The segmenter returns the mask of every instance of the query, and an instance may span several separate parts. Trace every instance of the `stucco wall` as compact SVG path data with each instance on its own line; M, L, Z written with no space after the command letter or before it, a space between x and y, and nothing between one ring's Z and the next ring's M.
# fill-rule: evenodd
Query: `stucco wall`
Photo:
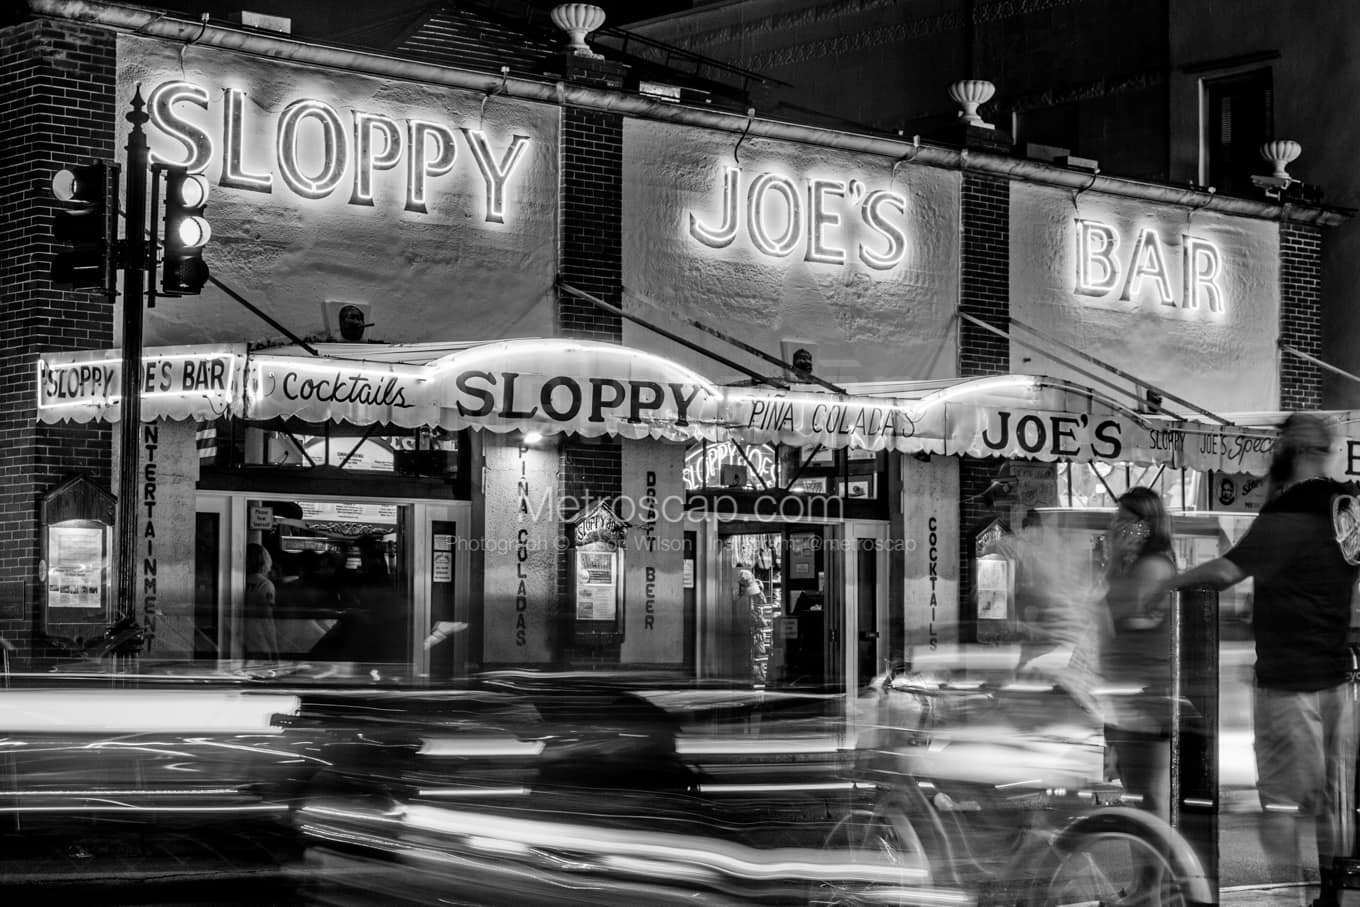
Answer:
M683 446L646 440L624 444L621 450L623 497L618 503L619 516L631 524L624 537L624 636L620 657L621 663L676 664L683 662L685 630L682 583L683 553L683 529L684 489L682 481Z
M772 368L709 338L683 322L693 317L777 356L782 338L800 338L814 348L817 372L833 380L953 376L957 365L952 317L958 299L959 175L866 155L761 139L747 139L737 149L738 136L681 126L631 120L625 125L623 285L625 305L633 312L767 373ZM799 238L783 256L761 252L751 232L748 210L756 181L768 176L791 188L800 210ZM626 324L623 342L668 353L712 377L739 377L703 356L679 349L644 328ZM884 232L866 224L863 205L875 193L889 193L903 202L888 201L876 210L904 239L904 253L889 267L867 265L860 250L889 257L893 246ZM719 248L699 240L691 223L717 231L726 219L725 195L735 168L737 228L729 243ZM822 198L825 221L819 229L821 250L813 259L843 252L844 263L809 260L812 182L821 179L830 184ZM789 198L772 191L765 194L765 225L780 238L788 229Z
M959 598L959 461L952 457L933 457L927 462L902 456L902 511L906 518L903 533L904 569L903 612L905 632L905 651L908 657L954 646L959 642L960 603Z
M1306 0L1282 4L1258 0L1237 0L1229 11L1220 0L1179 0L1170 6L1172 178L1178 181L1204 178L1200 171L1203 80L1251 69L1269 68L1272 75L1274 136L1301 142L1303 154L1287 168L1293 177L1321 186L1328 204L1350 207L1360 205L1360 175L1354 165L1354 149L1360 130L1345 100L1360 91L1360 62L1353 50L1360 27L1360 10L1353 4ZM1354 304L1355 287L1360 284L1360 224L1353 220L1323 234L1323 359L1351 372L1360 374L1360 311ZM1360 382L1325 373L1324 408L1360 408ZM1260 174L1270 173L1270 166L1262 160Z
M372 323L366 339L395 342L545 335L552 327L551 284L556 267L558 109L497 97L484 103L482 94L317 69L225 51L125 36L119 39L118 104L122 112L139 84L145 98L167 81L186 81L207 91L207 109L189 100L174 104L174 115L210 136L214 147L205 172L213 184L206 214L215 232L203 255L214 275L297 334L307 336L325 331L324 302L330 300L369 303ZM324 198L304 198L283 181L278 160L277 125L286 106L304 97L325 102L337 115L348 160L337 186ZM200 297L164 300L146 315L147 345L279 339L280 333L209 285ZM397 123L403 135L402 160L373 173L372 206L351 203L357 167L354 113L382 114ZM427 178L426 212L407 210L410 120L427 121L450 130L455 154L449 171ZM273 178L270 193L223 186L226 91L243 90L240 167L247 172ZM529 139L505 181L503 223L488 219L486 182L471 149L471 131L483 133L493 161L502 164L516 134ZM298 169L307 177L323 173L319 119L304 118L298 132ZM186 148L154 120L147 127L152 152L174 163L186 161ZM382 154L384 138L374 138L375 154Z
M1100 360L1210 409L1222 412L1273 409L1278 403L1278 366L1276 356L1280 300L1278 225L1268 222L1226 217L1180 208L1016 183L1011 193L1011 316ZM1078 220L1109 227L1118 242L1110 257L1120 270L1114 288L1104 294L1077 291ZM1187 236L1214 246L1222 264L1214 283L1221 291L1222 311L1214 312L1202 286L1187 306L1184 257ZM1151 274L1129 288L1129 299L1124 299L1132 258L1144 229L1157 234L1172 302L1164 302ZM1086 385L1093 383L1062 362L1012 343L1011 365L1014 372L1065 377ZM1103 373L1101 367L1057 351L1057 355L1089 372ZM1036 339L1020 330L1014 336L1028 341Z
M484 480L486 507L484 521L484 661L491 664L548 662L552 654L552 617L557 595L556 578L560 521L557 505L558 458L555 450L523 447L513 439L484 433Z

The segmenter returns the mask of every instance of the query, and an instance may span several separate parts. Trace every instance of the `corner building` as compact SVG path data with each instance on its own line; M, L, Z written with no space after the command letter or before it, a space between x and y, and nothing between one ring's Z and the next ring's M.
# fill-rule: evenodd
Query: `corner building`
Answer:
M7 405L0 629L32 667L64 658L61 640L97 634L124 607L154 623L151 659L299 659L381 663L396 677L442 680L502 666L655 669L758 686L853 691L887 665L961 643L1015 640L1023 620L1006 588L979 581L978 552L998 507L1091 511L1131 484L1152 484L1181 509L1248 512L1269 455L1271 419L1225 416L1319 405L1317 372L1280 364L1278 345L1317 348L1316 288L1322 242L1343 211L1230 197L1010 157L1005 137L981 125L954 131L952 145L800 124L687 101L686 88L640 81L623 52L579 56L549 32L534 65L506 50L508 72L452 66L399 48L384 53L327 46L229 23L199 22L114 4L33 0L29 18L0 32L5 104L6 304L13 315L2 364ZM116 489L122 298L53 289L47 277L52 173L90 159L126 161L127 112L140 89L153 164L184 166L210 180L211 281L199 297L160 298L146 311L138 488ZM101 495L131 493L139 503L137 601L114 602L109 524L66 508L73 480L97 506ZM270 552L278 604L262 615L246 600L248 545ZM1002 474L1010 497L987 492ZM810 354L811 375L790 366Z

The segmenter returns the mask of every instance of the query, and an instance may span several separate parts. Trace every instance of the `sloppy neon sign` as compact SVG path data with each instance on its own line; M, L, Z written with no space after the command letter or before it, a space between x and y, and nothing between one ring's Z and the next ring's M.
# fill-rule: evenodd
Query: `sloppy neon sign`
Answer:
M1165 242L1157 229L1146 227L1140 230L1127 256L1119 253L1119 236L1113 227L1099 221L1076 219L1076 290L1078 294L1095 297L1117 296L1120 301L1133 302L1150 299L1163 306L1184 309L1201 309L1213 314L1224 314L1227 300L1221 281L1223 274L1223 257L1218 246L1211 241L1185 234L1181 237L1180 282L1174 281Z
M304 97L288 103L278 115L271 150L272 170L248 162L248 150L259 156L260 148L247 149L247 139L264 131L247 122L247 92L233 87L223 91L220 185L268 194L274 192L275 176L295 195L312 201L329 197L346 184L349 188L349 205L373 206L376 174L395 169L404 162L404 210L427 214L431 182L452 172L461 146L470 154L485 187L483 216L487 223L504 223L507 209L507 189L531 139L516 133L497 151L484 131L416 118L398 119L381 113L353 110L345 118L327 101ZM182 146L182 155L174 159L152 151L152 162L186 167L190 172L203 172L219 153L213 137L203 126L182 115L185 105L210 110L209 89L184 80L158 84L147 99L151 126Z
M213 353L157 356L143 359L140 377L142 396L203 396L225 399L230 393L238 357L232 354ZM95 360L64 363L51 363L40 357L38 361L38 407L43 408L78 405L106 405L121 398L122 376L122 360Z
M786 258L801 248L803 261L844 267L853 258L874 271L889 271L903 262L908 248L904 222L908 204L904 195L881 189L869 190L858 180L811 178L801 186L786 176L771 172L758 172L742 190L742 169L733 167L724 171L721 199L716 218L690 211L688 215L688 234L699 243L715 250L729 247L743 234L758 253L769 258Z

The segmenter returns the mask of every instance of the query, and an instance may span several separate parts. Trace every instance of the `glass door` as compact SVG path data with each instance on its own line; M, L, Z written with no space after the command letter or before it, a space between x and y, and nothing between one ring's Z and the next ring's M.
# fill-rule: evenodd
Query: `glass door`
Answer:
M232 647L242 631L239 624L244 556L242 546L232 544L232 527L244 521L244 501L235 501L227 494L199 493L197 497L195 511L195 543L192 657L196 660L213 660L231 657Z
M385 501L320 496L286 501L251 493L200 493L197 500L194 623L195 657L215 657L267 662L337 662L384 666L384 672L447 679L465 671L470 652L467 627L477 617L469 613L469 548L463 536L471 522L469 502Z
M846 629L843 649L845 666L844 679L846 692L852 697L886 666L888 654L887 606L888 560L886 555L887 525L880 522L851 520L843 524L844 537L837 546L843 553Z
M417 675L438 682L466 675L468 662L481 660L480 647L471 636L470 628L483 626L480 613L474 614L470 593L470 546L467 542L472 513L468 502L437 503L427 502L414 505L414 536L409 547L414 584L412 632L413 665Z

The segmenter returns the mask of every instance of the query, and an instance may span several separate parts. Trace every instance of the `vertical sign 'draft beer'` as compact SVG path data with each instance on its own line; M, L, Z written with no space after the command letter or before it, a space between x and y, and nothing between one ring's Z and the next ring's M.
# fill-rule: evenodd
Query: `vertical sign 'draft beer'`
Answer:
M479 541L485 558L485 621L484 658L487 663L542 663L550 660L548 607L556 600L557 547L560 528L555 498L557 463L556 448L538 449L521 446L518 435L500 436L485 433L485 537Z
M622 445L623 496L618 507L619 515L630 524L625 540L625 632L620 659L625 664L679 664L683 658L684 617L682 603L683 541L682 517L685 492L682 479L685 450L681 445L645 440Z

